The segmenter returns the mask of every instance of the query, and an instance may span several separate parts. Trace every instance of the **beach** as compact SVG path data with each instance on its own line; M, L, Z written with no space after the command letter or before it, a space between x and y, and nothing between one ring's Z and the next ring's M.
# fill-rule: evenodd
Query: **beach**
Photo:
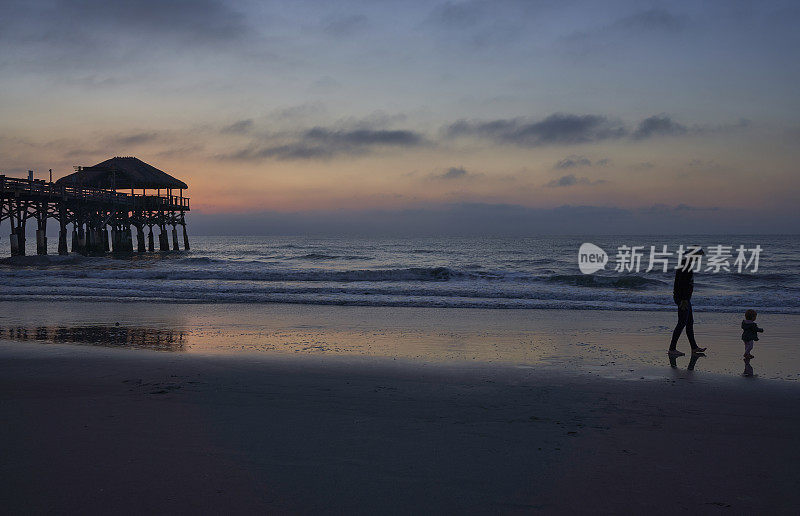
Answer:
M494 2L467 0L424 2L90 1L4 1L0 23L0 362L0 515L539 514L551 515L800 514L800 199L798 98L800 2Z
M2 499L8 512L213 513L217 512L342 513L464 512L469 513L797 513L800 448L796 436L800 391L791 343L798 316L778 315L763 318L772 338L756 345L755 377L741 377L740 341L728 336L728 314L698 314L698 338L710 351L688 371L689 357L679 357L673 369L665 354L672 315L658 312L504 311L458 309L331 307L288 305L175 305L5 302L0 347L0 404L4 450Z

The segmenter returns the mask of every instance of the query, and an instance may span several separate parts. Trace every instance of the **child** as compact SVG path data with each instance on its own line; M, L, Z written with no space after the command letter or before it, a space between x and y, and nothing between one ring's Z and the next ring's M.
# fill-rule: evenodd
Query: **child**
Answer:
M743 320L741 326L743 330L742 337L741 337L744 342L745 348L744 359L750 359L754 358L750 352L752 349L755 341L759 340L757 333L765 331L761 328L759 328L755 322L758 313L752 309L748 309L745 313L745 320Z

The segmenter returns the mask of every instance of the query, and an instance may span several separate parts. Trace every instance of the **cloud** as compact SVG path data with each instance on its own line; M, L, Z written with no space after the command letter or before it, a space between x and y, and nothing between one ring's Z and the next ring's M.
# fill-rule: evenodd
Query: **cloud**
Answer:
M200 143L195 145L188 145L180 147L169 148L165 150L156 153L155 156L162 158L191 157L201 153L206 147Z
M634 141L639 141L657 137L679 136L684 134L703 135L724 133L743 130L752 126L748 120L742 119L733 124L707 125L693 125L689 127L662 113L650 116L640 121L632 128L618 119L603 115L586 114L582 115L557 113L540 120L524 117L510 119L480 120L460 120L443 127L441 132L445 138L473 137L492 140L497 143L529 147L536 147L546 145L576 145L628 138ZM587 163L569 159L563 163L567 169L572 165L579 166ZM607 158L596 161L595 166L605 166L611 162Z
M683 203L673 206L659 203L646 207L640 208L636 211L640 213L649 214L677 214L681 212L715 212L720 210L720 208L715 206L710 206L700 207L688 205Z
M461 167L451 167L444 172L440 174L433 175L432 177L436 179L454 180L468 177L470 175L465 168Z
M228 155L219 156L223 159L250 161L257 161L270 158L275 158L279 160L297 160L318 159L331 158L335 152L331 149L326 147L309 145L301 142L294 142L287 144L281 145L245 148Z
M324 33L330 36L338 38L349 36L366 29L369 25L369 21L367 17L363 15L358 14L354 15L328 17L323 23L322 29Z
M426 34L434 37L440 47L457 54L467 55L471 58L475 58L475 53L501 51L505 54L519 50L529 53L530 49L526 44L534 26L543 18L543 12L552 8L550 1L511 0L467 0L440 3L433 8L423 24Z
M249 132L252 128L254 124L253 119L243 119L245 120L240 120L222 128L220 132L224 134L244 134Z
M423 145L427 142L421 134L410 130L366 129L356 129L350 130L315 127L306 131L289 141L257 143L228 155L219 156L223 159L243 160L254 161L271 158L286 160L326 159L341 155L359 155L368 153L378 148L409 148Z
M337 80L330 76L326 75L321 77L310 84L308 90L312 93L324 94L331 93L341 88L341 84Z
M156 141L160 138L160 133L156 132L135 132L137 133L125 134L121 134L109 136L104 139L109 145L122 146L135 146Z
M103 155L107 152L104 148L73 148L63 152L63 156L66 158L76 158L87 159L87 158L99 155Z
M674 210L677 211L718 211L719 207L710 206L708 207L700 207L692 206L681 203L675 206Z
M562 170L593 166L598 167L604 167L610 164L611 160L608 158L603 158L593 162L587 157L580 155L571 155L558 161L553 168L556 170Z
M607 27L607 30L651 31L681 32L687 25L689 20L687 16L683 15L675 15L663 9L656 8L639 12L633 14L619 19Z
M477 26L481 21L485 19L486 12L484 3L480 2L446 2L435 7L430 16L429 21L447 28L461 30L468 28Z
M557 162L554 168L559 170L575 168L582 167L587 167L592 166L592 161L585 157L576 155L572 155Z
M599 115L578 115L557 113L538 121L525 118L503 119L488 121L472 121L462 120L445 127L445 134L451 138L466 136L486 138L502 143L531 147L549 144L581 144L621 138L628 133L621 123Z
M166 53L187 49L220 50L254 35L245 16L223 0L67 0L37 1L3 2L3 17L0 21L0 38L4 51L0 66L9 65L51 73L67 69L73 72L88 69L93 73L100 67L138 64L160 58ZM101 80L117 80L113 76Z
M124 33L150 37L155 36L189 38L192 42L215 41L237 39L248 31L243 14L230 7L230 3L220 0L172 0L168 2L161 0L118 0L111 2L104 0L56 0L52 2L33 2L29 4L30 13L40 20L51 19L57 20L59 26L81 27L81 33L90 30L99 30L117 34Z
M400 146L406 147L420 145L424 138L419 134L415 132L407 130L374 130L362 129L349 131L335 130L320 127L316 127L306 132L305 138L317 142L328 144L338 144L348 146L368 146L377 145Z
M302 104L285 107L273 110L267 114L267 118L272 125L276 122L283 123L295 124L295 126L302 125L309 125L310 121L322 117L326 114L327 110L326 106L320 102L307 102Z
M630 50L644 44L649 39L654 39L658 37L671 37L681 33L689 26L689 18L684 15L676 15L664 9L657 8L637 12L618 18L610 23L585 30L574 31L561 39L561 43L566 51L575 56L584 56L605 52L617 52ZM631 39L640 42L637 46L630 45Z
M543 186L551 188L566 187L581 185L586 185L590 186L607 183L609 181L603 180L591 180L586 177L577 177L573 174L568 174L547 183Z
M691 169L712 170L716 170L721 168L721 165L714 160L704 160L699 158L695 158L687 162L686 166Z
M688 130L686 126L676 122L668 116L664 114L660 114L649 117L641 121L636 128L632 135L634 139L640 140L656 136L676 136L685 134Z

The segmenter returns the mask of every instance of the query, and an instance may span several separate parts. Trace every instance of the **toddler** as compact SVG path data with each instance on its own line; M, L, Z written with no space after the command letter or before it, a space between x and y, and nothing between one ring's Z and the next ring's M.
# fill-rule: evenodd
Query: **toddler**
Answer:
M758 327L755 321L758 313L752 309L748 309L745 313L745 320L742 321L741 326L743 330L742 337L741 337L744 342L745 348L744 359L750 359L754 357L750 352L752 349L755 341L759 340L757 333L765 331L763 329Z

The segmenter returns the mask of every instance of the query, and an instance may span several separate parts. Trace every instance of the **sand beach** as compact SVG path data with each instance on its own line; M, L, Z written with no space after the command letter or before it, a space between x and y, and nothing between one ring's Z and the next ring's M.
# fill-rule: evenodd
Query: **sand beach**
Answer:
M144 305L126 305L121 313L83 303L5 303L4 333L0 341L0 437L4 445L2 496L7 511L15 513L378 513L580 513L630 514L797 513L800 448L796 435L800 383L791 377L790 353L779 359L764 345L753 364L758 377L742 377L735 353L715 331L718 314L706 314L703 338L710 351L688 371L688 356L669 366L659 321L670 321L664 313L641 313L634 316L569 312L571 324L559 311L487 311L337 307L283 305L234 310L222 305L179 305L169 312ZM142 328L169 328L181 347L143 346ZM770 326L778 350L797 323L796 316L775 316ZM104 327L106 342L62 342L69 335L94 335ZM13 318L25 313L48 323L28 331ZM81 318L94 321L94 333L67 329L83 325ZM596 316L606 322L604 331L581 331L582 324L601 329ZM129 342L108 334L127 329ZM256 316L261 320L261 333L251 331Z

